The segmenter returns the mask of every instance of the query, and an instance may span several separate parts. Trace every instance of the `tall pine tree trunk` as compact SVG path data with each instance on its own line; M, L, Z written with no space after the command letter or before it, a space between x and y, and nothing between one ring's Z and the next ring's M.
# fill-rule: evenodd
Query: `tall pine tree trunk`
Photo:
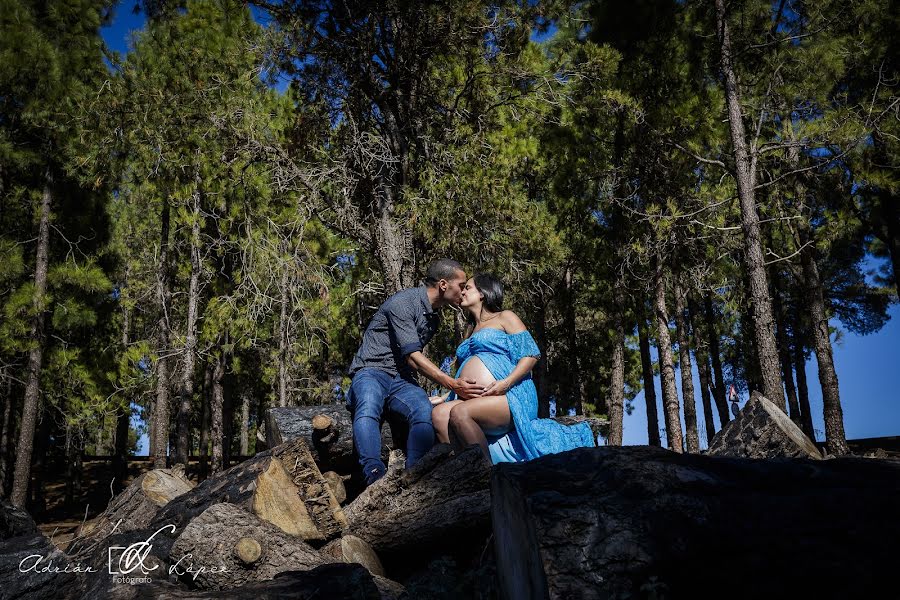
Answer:
M812 322L813 340L817 361L820 385L823 395L826 448L829 453L836 456L847 454L849 450L846 441L837 375L834 365L828 320L819 273L811 248L801 253L809 311Z
M226 361L225 350L220 347L218 355L214 361L211 379L211 425L210 429L211 445L210 475L214 475L222 471L224 467L224 454L223 450L224 432L223 410L224 406L224 393L223 380L226 368Z
M802 418L801 427L808 437L815 442L816 439L809 400L808 387L806 373L805 335L802 320L799 315L795 315L793 344L794 354L794 366L796 374L798 398Z
M40 400L40 378L43 355L45 331L45 299L49 261L49 234L53 179L48 168L41 201L32 296L32 309L34 313L29 337L30 345L27 362L25 395L22 408L11 499L12 504L18 507L24 507L26 501L31 473L31 464L34 445L34 438Z
M165 198L162 205L159 262L157 272L158 282L157 291L160 314L158 322L157 340L156 389L152 418L153 422L152 431L151 453L155 468L165 468L167 464L167 451L168 447L170 414L169 407L170 381L169 363L170 339L170 323L171 295L169 275L169 254L170 208L169 200Z
M4 367L3 374L5 398L4 399L2 421L0 435L0 497L6 497L8 491L9 481L9 464L10 440L12 437L13 417L13 408L14 399L12 393L12 379Z
M668 447L678 453L683 453L683 445L679 403L676 386L675 371L669 328L669 318L666 305L666 276L660 260L655 269L655 295L654 304L656 320L662 395L663 395L663 409L668 443Z
M380 178L376 186L378 198L376 199L377 211L375 217L374 254L381 267L385 288L385 296L387 297L403 289L415 286L415 262L411 229L400 222L395 215L395 197L399 188L395 188L391 183Z
M564 324L569 347L568 364L569 373L568 384L568 394L570 402L560 406L558 398L557 415L566 415L574 408L574 414L581 415L583 412L583 405L585 393L582 376L580 349L578 343L578 335L577 331L574 282L574 274L570 265L566 270L564 276Z
M721 426L723 426L730 421L730 416L727 403L724 376L721 360L721 355L718 330L716 326L715 314L711 292L707 292L704 298L704 309L713 375L714 379L713 395Z
M240 456L247 456L249 451L249 427L250 405L250 396L249 392L245 391L241 395L241 412L240 441L239 452Z
M794 384L793 370L790 355L790 345L787 337L786 318L782 297L783 289L778 269L774 268L772 272L772 277L774 292L773 300L776 320L776 331L778 339L780 360L782 369L782 375L787 395L788 405L788 413L792 421L800 426L802 421L800 408Z
M117 407L113 463L114 484L113 488L117 493L123 490L125 481L128 475L128 436L130 428L131 404L130 395L126 395L122 405ZM130 343L131 312L123 302L122 307L122 330L120 351L124 354L127 350ZM128 278L126 269L125 282Z
M546 358L542 358L537 364L534 369L534 376L538 397L538 418L548 418L550 415L549 407L550 408L548 391L549 387L549 377ZM549 353L547 347L546 324L546 307L542 301L538 308L534 324L534 333L536 342L543 352L546 357Z
M610 427L608 445L621 446L623 441L624 384L625 366L624 288L624 282L620 273L613 291L614 297L614 307L613 320L615 329L613 341L613 348L608 405L608 412Z
M283 407L288 406L288 360L290 340L289 335L289 304L290 298L288 266L286 262L282 269L280 285L280 312L278 326L279 343L278 354L278 406Z
M638 330L640 354L641 358L648 431L648 444L652 446L661 446L656 397L654 382L654 377L647 325L646 308L644 301L640 299L636 313L638 317Z
M194 204L192 218L190 252L190 260L191 266L189 284L184 358L179 391L179 408L177 416L177 434L175 448L175 462L187 466L190 449L190 431L191 407L193 399L197 337L197 326L200 297L200 274L201 270L200 251L201 216L200 211L199 190L194 195Z
M692 297L688 302L689 323L693 333L692 337L695 357L697 363L700 386L700 391L705 423L707 446L710 444L715 434L715 428L711 398L712 385L707 345L698 325L697 307Z
M758 213L755 198L755 158L750 155L744 127L739 87L733 61L730 33L724 0L715 0L717 16L717 27L721 53L721 66L724 83L729 125L734 154L736 171L735 175L740 203L744 246L745 265L750 285L749 291L754 329L754 338L763 395L778 406L784 406L784 394L780 377L779 359L773 324L772 308L770 299L763 254Z
M697 427L696 402L694 394L689 338L690 332L685 318L686 308L686 298L679 276L675 276L674 280L675 312L675 321L679 347L679 363L681 375L682 391L682 397L684 412L686 449L690 453L699 453L700 449Z
M210 418L212 386L212 382L214 371L214 363L207 361L204 367L204 379L203 388L201 396L202 400L202 405L200 429L199 446L200 478L205 479L208 475L210 450L209 446L210 430Z

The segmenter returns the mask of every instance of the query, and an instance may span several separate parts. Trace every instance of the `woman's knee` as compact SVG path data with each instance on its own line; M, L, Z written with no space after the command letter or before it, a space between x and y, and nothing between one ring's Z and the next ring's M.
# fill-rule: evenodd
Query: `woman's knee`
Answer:
M453 407L452 407L449 413L449 427L455 427L466 422L471 420L471 416L465 402L463 402Z

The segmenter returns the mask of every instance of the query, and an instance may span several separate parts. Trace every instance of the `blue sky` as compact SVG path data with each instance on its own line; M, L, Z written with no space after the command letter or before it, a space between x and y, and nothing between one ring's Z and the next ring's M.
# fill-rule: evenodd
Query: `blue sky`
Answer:
M834 345L834 358L838 375L847 439L900 435L900 386L893 377L895 369L900 368L900 307L894 304L890 310L891 319L881 331L866 337L847 333ZM124 54L128 49L129 32L142 28L145 20L143 14L133 14L134 0L126 0L117 7L113 24L103 29L102 34L110 48ZM629 445L648 443L644 395L642 391L634 400L634 411L624 419L624 444ZM807 363L807 374L814 425L819 439L824 439L821 390L818 384L818 374L815 356ZM696 399L700 430L701 448L706 446L699 392ZM658 412L661 418L660 394L658 377L656 381ZM143 439L138 454L146 454L146 443ZM695 369L694 373L695 389L699 390L699 380ZM747 400L746 396L741 398L740 406ZM840 322L832 322L833 326L840 327ZM870 261L870 265L876 265L877 261ZM680 372L676 378L680 383Z

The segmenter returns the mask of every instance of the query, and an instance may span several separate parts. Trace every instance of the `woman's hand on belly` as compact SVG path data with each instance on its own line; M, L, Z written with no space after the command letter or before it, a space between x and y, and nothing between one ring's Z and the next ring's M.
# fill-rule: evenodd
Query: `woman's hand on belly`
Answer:
M479 357L476 355L469 359L458 374L457 377L474 381L478 384L486 388L497 381Z

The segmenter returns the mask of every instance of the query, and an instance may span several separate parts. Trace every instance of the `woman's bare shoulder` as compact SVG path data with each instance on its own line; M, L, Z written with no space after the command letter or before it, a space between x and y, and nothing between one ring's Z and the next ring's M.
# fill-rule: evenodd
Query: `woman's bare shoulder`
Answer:
M517 314L510 310L503 310L500 315L501 324L506 332L510 334L520 333L527 330L527 328Z

